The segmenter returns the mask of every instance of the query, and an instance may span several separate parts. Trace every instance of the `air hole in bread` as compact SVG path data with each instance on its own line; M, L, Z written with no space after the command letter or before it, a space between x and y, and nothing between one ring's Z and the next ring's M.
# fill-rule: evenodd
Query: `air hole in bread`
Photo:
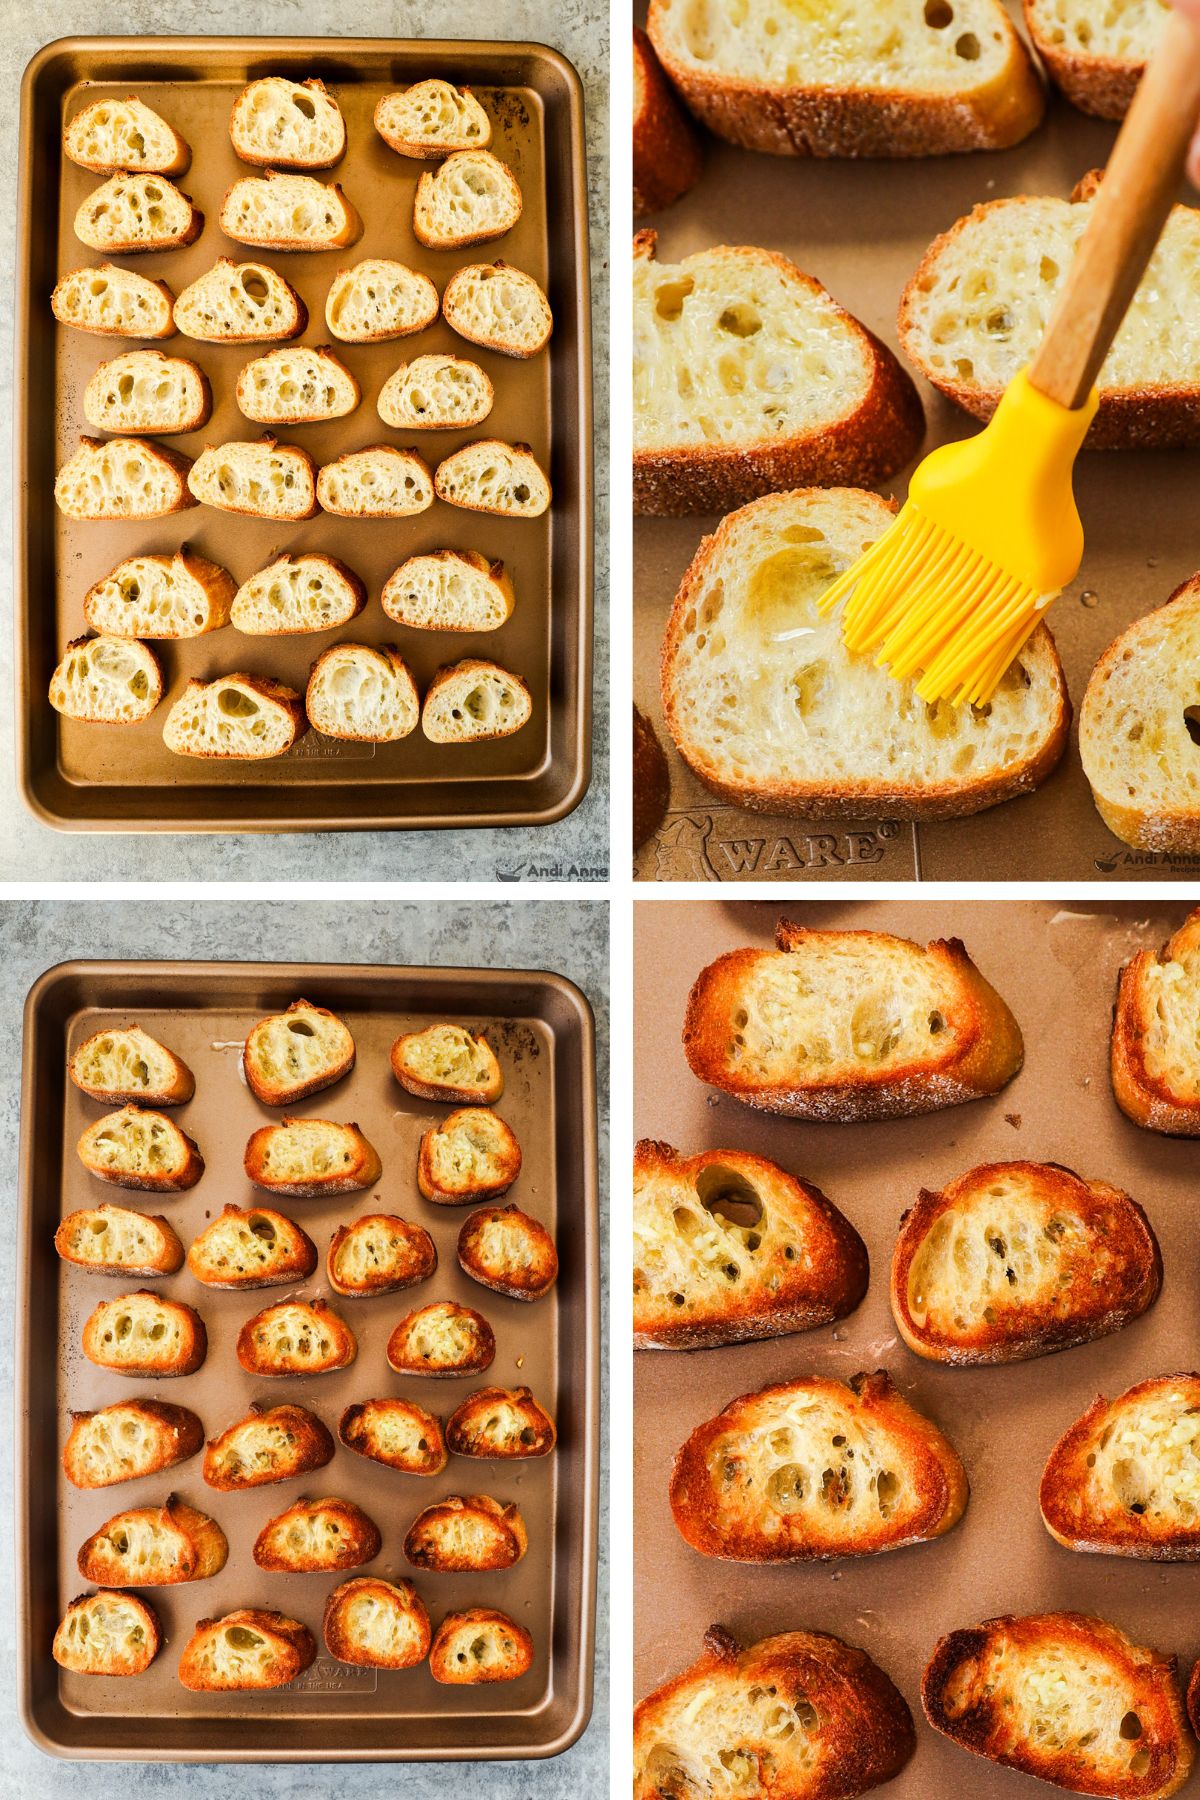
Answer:
M1184 721L1187 732L1193 743L1200 745L1200 705L1184 708Z
M217 703L220 711L229 716L252 716L258 713L259 709L257 702L250 696L235 688L224 688L219 693Z
M762 319L756 309L744 302L726 308L717 320L718 328L741 339L750 338L762 329Z
M931 29L943 29L953 21L954 14L952 6L945 0L926 0L924 11L925 22Z
M1122 1718L1119 1727L1119 1734L1122 1739L1132 1741L1139 1739L1142 1735L1143 1727L1139 1716L1134 1711L1127 1711Z
M239 281L248 299L257 304L261 305L266 299L269 291L267 284L261 275L256 270L244 270L239 272Z
M955 44L955 53L965 61L974 61L979 59L981 51L979 41L975 34L970 32L962 34Z
M694 289L694 281L689 277L680 280L662 284L656 291L656 310L659 317L669 322L677 321L682 314L684 302Z
M702 1204L708 1212L731 1225L749 1230L758 1225L763 1217L763 1207L757 1192L748 1180L734 1171L718 1164L710 1164L699 1173L696 1182L696 1192Z

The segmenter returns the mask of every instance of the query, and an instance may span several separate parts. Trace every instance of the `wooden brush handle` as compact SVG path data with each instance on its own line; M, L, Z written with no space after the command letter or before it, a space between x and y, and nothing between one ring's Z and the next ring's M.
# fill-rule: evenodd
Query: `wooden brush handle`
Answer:
M1028 376L1033 386L1062 405L1075 410L1086 400L1166 222L1184 167L1188 144L1200 118L1200 29L1174 10L1168 17L1159 48L1147 68L1115 144L1085 230Z

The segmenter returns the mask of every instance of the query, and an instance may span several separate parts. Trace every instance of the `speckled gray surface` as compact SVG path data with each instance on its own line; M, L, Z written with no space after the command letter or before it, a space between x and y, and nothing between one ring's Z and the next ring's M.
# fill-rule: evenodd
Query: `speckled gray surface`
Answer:
M595 563L596 633L592 783L581 805L565 819L547 827L453 833L279 835L270 841L270 879L461 880L468 860L472 879L556 880L602 878L608 872L608 690L607 277L608 273L607 98L609 19L607 0L495 0L472 13L457 0L342 0L336 10L305 0L183 0L55 0L42 8L26 0L0 0L0 79L6 102L0 122L0 303L0 415L11 415L13 300L12 284L19 82L27 61L49 37L122 34L210 34L488 37L548 42L572 60L585 89L590 196L597 479ZM263 842L260 837L61 834L34 821L17 794L13 775L15 730L12 706L11 445L8 430L0 434L0 753L0 877L25 881L258 879L263 873Z
M608 907L533 899L494 903L156 902L152 908L129 902L0 903L0 1170L16 1170L22 1010L29 987L43 970L77 956L269 959L272 945L286 943L290 960L378 963L437 963L554 970L576 982L596 1011L600 1118L602 1242L607 1242ZM595 1704L590 1724L577 1744L557 1759L527 1764L256 1766L252 1771L202 1765L88 1764L85 1777L88 1800L159 1796L174 1800L221 1800L249 1790L263 1800L323 1800L335 1791L346 1800L370 1800L393 1793L428 1800L454 1795L499 1800L595 1800L608 1795L607 1586L607 1520L602 1513ZM14 1678L13 1548L10 1530L0 1535L0 1796L37 1800L77 1790L83 1766L48 1759L25 1738L16 1716ZM0 1383L11 1392L15 1195L10 1184L5 1197L7 1221L0 1257L0 1317L5 1323L0 1355ZM7 1511L13 1489L10 1432L0 1430L0 1485ZM602 1458L602 1497L607 1479L607 1450Z

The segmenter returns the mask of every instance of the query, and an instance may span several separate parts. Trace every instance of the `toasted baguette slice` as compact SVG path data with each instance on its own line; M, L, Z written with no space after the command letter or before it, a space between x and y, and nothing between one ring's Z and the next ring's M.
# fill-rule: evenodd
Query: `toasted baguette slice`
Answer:
M915 387L890 350L834 300L820 283L775 251L727 246L691 255L677 265L656 262L656 233L642 230L634 239L634 510L651 514L724 511L769 492L808 484L868 486L887 479L912 458L924 433L924 417Z
M74 164L99 174L126 171L172 176L184 173L191 162L189 146L165 120L136 96L132 95L123 100L100 99L91 103L75 115L62 133L63 152Z
M671 1145L643 1139L635 1147L633 1199L634 1292L633 1315L635 1348L694 1349L782 1335L828 1324L854 1311L866 1292L869 1272L867 1250L857 1232L821 1191L762 1158L742 1152L717 1149L682 1158Z
M398 367L386 381L378 397L377 408L382 422L396 429L441 430L465 428L481 424L491 412L494 401L494 387L483 369L469 360L445 353L425 355Z
M523 205L521 189L510 167L487 149L471 149L452 153L435 169L422 172L414 196L413 229L417 240L428 248L455 249L502 237L520 221Z
M466 1457L499 1460L516 1460L540 1457L551 1453L556 1441L556 1430L550 1415L535 1399L528 1388L485 1387L473 1393L458 1406L446 1424L446 1444L451 1453Z
M694 114L719 136L747 148L776 155L834 157L920 157L1009 147L1027 136L1041 120L1045 101L1033 63L999 0L957 0L949 11L940 3L896 9L888 0L844 0L772 14L726 7L697 16L682 0L651 0L647 30L666 72Z
M187 485L193 465L190 459L156 442L139 438L117 439L102 441L81 435L78 449L59 471L54 488L55 502L66 517L82 521L140 521L166 517L197 504Z
M362 394L354 375L328 347L291 346L270 351L246 365L237 378L236 397L239 410L250 420L267 424L306 424L344 417L356 409Z
M665 817L670 801L670 774L665 754L652 724L635 704L633 708L632 753L632 801L633 849L635 853L656 834Z
M190 1691L210 1692L267 1690L288 1685L315 1661L316 1644L305 1625L271 1610L245 1609L232 1612L217 1620L200 1619L181 1656L178 1672L179 1682Z
M683 758L706 787L737 806L819 820L864 818L935 819L966 816L1037 787L1058 763L1069 739L1070 706L1061 665L1049 631L1039 626L985 708L921 702L913 681L894 681L868 658L845 650L840 615L821 616L817 602L836 575L889 527L893 511L877 496L853 489L809 489L760 499L726 518L712 537L703 540L674 602L662 651L661 688L666 724Z
M250 1137L243 1162L248 1178L257 1186L269 1192L307 1199L357 1192L375 1185L383 1170L379 1156L355 1123L342 1124L321 1120L284 1118L280 1124L259 1128Z
M930 1725L967 1752L1074 1792L1121 1800L1165 1800L1185 1783L1194 1757L1175 1676L1175 1660L1134 1644L1106 1620L1074 1613L1062 1612L1023 1617L1005 1616L950 1633L938 1644L922 1678L922 1704Z
M467 1204L504 1195L520 1173L522 1154L517 1139L507 1124L488 1108L474 1106L457 1109L422 1135L418 1154L417 1183L422 1196L433 1203L453 1205Z
M243 177L230 187L222 202L219 217L220 229L229 237L248 247L278 252L306 252L329 251L349 247L363 235L362 219L338 184L326 184L309 175L280 173L269 168L263 176Z
M492 139L492 127L487 113L469 88L460 88L437 78L421 81L406 89L384 95L375 105L374 126L387 145L399 154L416 159L437 159L459 151L487 148Z
M251 262L237 264L221 256L210 270L183 290L175 304L175 323L179 331L198 341L217 343L246 343L292 339L302 334L308 323L307 307L295 289L267 264Z
M439 303L436 287L428 277L393 259L367 259L349 269L339 270L329 290L325 308L326 323L333 336L341 341L355 343L381 342L409 335L427 327L438 317Z
M469 658L439 670L425 695L421 717L422 732L432 742L440 744L468 744L512 735L527 725L532 713L532 696L522 679L488 660Z
M763 1639L743 1649L726 1629L714 1624L704 1635L704 1651L696 1662L640 1701L634 1713L634 1800L659 1800L668 1793L687 1800L741 1792L775 1800L822 1800L834 1794L850 1799L892 1779L914 1752L915 1735L909 1707L887 1676L865 1653L827 1634L793 1631Z
M547 512L552 500L551 486L528 445L506 443L491 438L463 446L441 462L434 475L435 494L446 503L465 509L513 518L536 518Z
M966 1474L954 1449L937 1427L905 1401L885 1371L854 1376L848 1384L818 1375L782 1383L734 1399L715 1417L697 1427L676 1455L670 1486L670 1505L679 1533L700 1554L740 1562L790 1562L876 1554L936 1538L953 1528L964 1512L969 1492Z
M302 1498L263 1527L253 1545L253 1561L264 1570L291 1573L331 1572L357 1567L372 1560L381 1551L382 1537L374 1521L353 1502L334 1497L314 1501Z
M374 1668L405 1669L425 1661L430 1646L430 1626L426 1608L409 1581L392 1583L377 1577L360 1577L342 1583L329 1594L325 1604L323 1634L328 1653L340 1662Z
M97 1411L71 1413L72 1425L63 1452L63 1468L68 1480L77 1488L89 1490L107 1487L164 1471L193 1457L204 1444L203 1424L188 1408L148 1399L114 1403Z
M207 1353L207 1335L203 1320L189 1305L146 1291L141 1291L98 1303L83 1327L82 1345L85 1356L97 1366L134 1377L167 1378L190 1375L203 1364Z
M815 931L781 920L776 931L777 951L745 948L728 952L700 973L690 992L683 1032L684 1053L694 1074L752 1107L814 1120L846 1124L924 1113L996 1093L1019 1071L1024 1047L1016 1019L955 938L926 946L879 931Z
M107 1202L99 1207L75 1210L62 1220L55 1234L55 1247L61 1259L99 1274L153 1276L174 1273L182 1266L184 1251L176 1232L163 1216L145 1215Z
M172 555L138 555L125 560L86 593L83 605L86 622L95 632L128 638L175 640L201 636L228 623L236 586L228 571L184 546Z
M446 323L459 336L488 350L526 360L544 349L553 332L553 316L547 297L533 277L499 260L493 264L467 265L454 272L442 295L442 310Z
M420 715L420 702L413 678L397 647L390 645L379 646L340 643L325 650L312 665L304 701L310 725L323 735L341 740L380 743L398 742L416 730Z
M1157 45L1170 10L1169 0L1116 0L1099 10L1079 0L1024 0L1024 18L1036 51L1054 83L1072 104L1087 113L1109 119L1123 118L1147 64Z
M653 213L673 203L694 186L701 172L702 157L698 138L664 73L645 30L633 27L633 206L635 214Z
M1111 1038L1111 1077L1114 1094L1120 1107L1135 1124L1167 1135L1200 1137L1200 1048L1197 1043L1197 1021L1200 1017L1200 911L1193 910L1157 956L1150 950L1139 951L1121 970Z
M204 215L169 180L158 174L119 172L93 191L78 208L74 221L74 233L87 247L112 255L170 251L190 245L201 233Z
M339 1439L349 1450L407 1474L430 1476L440 1473L447 1463L447 1450L440 1421L430 1412L410 1401L396 1398L381 1398L353 1404L345 1409L339 1422Z
M434 1302L406 1315L393 1330L387 1344L387 1359L390 1367L400 1374L448 1378L484 1372L495 1361L496 1341L491 1326L479 1312L453 1302Z
M190 1189L200 1180L205 1166L197 1144L165 1114L128 1105L89 1125L78 1141L77 1152L90 1174L119 1187L152 1192L172 1192Z
M327 1252L326 1265L329 1283L337 1293L354 1298L366 1298L402 1290L425 1281L436 1272L438 1261L434 1240L422 1226L393 1215L377 1213L362 1216L350 1224L337 1227Z
M301 84L276 75L254 81L244 88L233 105L228 129L235 154L246 163L290 169L326 169L337 163L346 151L346 126L340 107L318 78L309 78Z
M86 723L125 725L140 723L154 712L163 694L163 673L157 657L146 645L130 639L102 635L72 640L52 677L48 696L52 707L61 715Z
M252 1289L303 1282L316 1270L318 1254L315 1244L294 1221L275 1211L264 1208L243 1209L229 1203L193 1242L187 1253L188 1272L204 1285L221 1289Z
M335 1442L322 1422L304 1407L286 1404L271 1408L253 1405L248 1415L208 1442L203 1461L204 1482L220 1491L235 1491L273 1484L312 1472L333 1460Z
M168 357L158 350L143 349L127 352L99 365L84 391L83 408L88 424L97 430L120 433L173 435L193 431L207 423L212 407L211 388L202 370L188 358Z
M932 384L978 419L990 417L1010 379L1031 361L1092 211L1099 178L1093 174L1078 184L1071 198L1018 196L981 204L934 241L900 299L899 334L903 351ZM1200 257L1200 209L1175 206L1096 381L1100 405L1084 439L1087 447L1110 449L1196 447L1200 442L1200 328L1190 299L1192 274Z
M164 725L163 741L172 753L212 759L256 760L285 754L303 734L306 725L300 696L292 689L270 679L238 671L207 682L192 678L171 708Z
M242 1068L249 1088L262 1103L275 1107L291 1105L343 1079L354 1069L356 1052L353 1036L343 1020L331 1011L298 998L286 1010L258 1021L250 1030L243 1049Z
M558 1272L558 1260L552 1236L540 1222L511 1205L481 1208L468 1217L461 1228L457 1245L458 1259L463 1272L482 1285L516 1300L532 1301L543 1297L555 1283Z
M1058 1440L1046 1464L1040 1486L1040 1512L1049 1533L1068 1549L1162 1561L1200 1561L1200 1491L1195 1474L1200 1464L1200 1374L1184 1373L1141 1381L1111 1402L1101 1394Z
M223 511L281 522L297 522L311 517L319 510L313 461L308 452L298 446L279 443L269 433L257 442L237 442L205 447L188 474L188 486L196 501Z
M392 1045L390 1059L393 1074L403 1088L420 1098L459 1104L493 1104L504 1092L504 1078L495 1053L484 1035L449 1023L430 1026L419 1032L402 1034Z
M386 616L410 629L477 632L498 629L511 616L515 602L514 588L504 566L475 551L440 550L411 557L390 575L380 597Z
M295 1374L313 1375L331 1372L354 1363L358 1346L349 1325L320 1298L310 1301L288 1300L265 1309L243 1324L237 1340L237 1356L241 1367L251 1374L267 1377L280 1377Z
M224 1568L228 1554L228 1540L215 1520L172 1497L161 1507L142 1507L117 1514L82 1544L76 1561L82 1578L110 1587L168 1585L209 1578Z
M424 459L414 449L403 450L390 445L375 445L356 452L347 452L318 471L317 494L322 509L333 514L353 519L409 517L427 510L434 501L434 480Z
M416 1567L438 1573L480 1573L512 1567L524 1556L528 1541L525 1525L516 1504L503 1504L488 1495L450 1496L424 1509L414 1520L404 1539L404 1556Z
M515 1680L527 1672L533 1662L533 1640L526 1629L496 1609L472 1608L447 1614L434 1635L429 1654L430 1673L438 1683L453 1685L475 1685Z
M152 1608L135 1595L125 1593L98 1592L73 1599L55 1633L52 1650L54 1661L72 1673L110 1677L137 1676L145 1671L157 1655L162 1640L158 1620Z
M927 1359L961 1366L1006 1363L1060 1351L1118 1331L1147 1310L1159 1293L1163 1273L1159 1246L1145 1213L1127 1194L1103 1182L1085 1180L1059 1165L1014 1162L983 1165L955 1179L942 1192L921 1191L913 1208L904 1214L892 1262L891 1302L898 1329L910 1348Z
M74 1052L67 1068L73 1084L95 1100L110 1102L142 1102L158 1106L182 1104L192 1098L196 1087L193 1073L182 1060L137 1025L103 1030L88 1037Z
M107 263L69 272L59 280L50 299L54 317L62 324L97 335L159 340L174 336L178 328L173 318L174 295L166 283Z
M275 636L324 631L348 624L366 605L366 587L359 577L338 559L317 551L297 556L285 553L244 582L233 598L230 617L235 628L249 635Z

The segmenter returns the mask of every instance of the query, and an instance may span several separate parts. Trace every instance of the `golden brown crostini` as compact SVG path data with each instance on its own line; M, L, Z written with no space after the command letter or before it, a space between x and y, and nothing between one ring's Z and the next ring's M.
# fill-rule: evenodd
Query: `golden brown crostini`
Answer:
M404 1473L425 1476L438 1475L447 1463L447 1451L441 1423L437 1417L411 1401L398 1398L380 1398L352 1404L344 1410L339 1423L339 1438L348 1449Z
M558 1260L554 1242L546 1228L514 1205L482 1208L471 1214L463 1224L458 1239L458 1260L464 1272L477 1282L514 1300L533 1301L547 1294L558 1276Z
M453 1302L434 1303L409 1313L395 1327L388 1340L387 1359L390 1366L399 1374L447 1377L481 1373L492 1364L496 1351L495 1337L489 1322L476 1311Z
M331 1592L326 1602L323 1631L326 1648L339 1661L358 1666L391 1669L405 1669L425 1661L430 1646L430 1624L425 1606L409 1581L389 1582L376 1577L358 1577L343 1583Z
M376 1557L383 1541L376 1523L353 1502L331 1496L320 1500L298 1499L284 1512L268 1521L257 1537L253 1549L254 1562L264 1570L297 1573L329 1572L358 1567Z
M107 1587L167 1585L206 1579L220 1572L228 1558L228 1542L220 1526L210 1517L169 1495L164 1506L129 1509L112 1517L80 1547L76 1562L82 1578Z
M103 1590L72 1599L54 1635L52 1653L55 1663L73 1673L114 1677L134 1676L143 1673L154 1659L162 1642L159 1622L152 1608L137 1596L128 1593Z
M240 1609L216 1620L201 1619L184 1649L177 1672L182 1686L193 1691L208 1692L265 1690L285 1686L311 1665L317 1653L313 1636L303 1624L271 1610Z
M431 1278L437 1267L437 1252L432 1239L424 1227L391 1214L371 1214L337 1228L329 1246L326 1263L329 1282L336 1292L347 1297L367 1298L405 1289Z
M209 1441L204 1454L203 1477L207 1484L221 1491L233 1491L273 1484L309 1473L328 1464L334 1456L334 1442L324 1423L304 1407L287 1404L268 1408L255 1403L246 1416Z
M253 1289L306 1280L317 1266L318 1247L296 1223L276 1211L257 1207L243 1210L230 1203L194 1241L186 1254L189 1273L204 1285L224 1289Z
M63 1260L105 1275L150 1277L175 1273L183 1264L183 1246L169 1222L161 1215L145 1215L107 1202L96 1208L83 1208L64 1217L55 1234L55 1249Z
M82 1345L85 1356L99 1367L135 1377L162 1378L187 1376L203 1365L207 1352L207 1336L203 1320L190 1306L145 1290L99 1303L83 1327Z
M514 1460L544 1456L553 1449L556 1439L555 1426L548 1413L539 1405L528 1388L487 1387L472 1394L460 1404L446 1424L446 1444L455 1455L494 1459Z
M447 1615L436 1630L430 1649L430 1672L437 1682L454 1685L473 1685L514 1680L527 1672L533 1661L533 1642L529 1632L496 1609L472 1608Z
M416 1567L435 1572L457 1572L478 1573L512 1567L526 1552L528 1540L525 1525L516 1504L504 1504L487 1495L449 1496L425 1509L414 1519L404 1539L404 1555Z
M248 1035L243 1052L243 1069L250 1089L260 1101L269 1106L288 1106L343 1079L355 1066L355 1044L347 1025L333 1013L302 999L292 1003L285 1012L264 1018L254 1025Z
M321 1299L310 1301L287 1300L265 1309L246 1322L237 1339L237 1355L240 1365L249 1373L268 1377L329 1372L352 1364L358 1352L355 1337L344 1321Z
M97 1411L74 1412L63 1454L64 1473L75 1487L95 1490L160 1472L192 1457L204 1446L203 1422L187 1408L151 1399L118 1402Z

